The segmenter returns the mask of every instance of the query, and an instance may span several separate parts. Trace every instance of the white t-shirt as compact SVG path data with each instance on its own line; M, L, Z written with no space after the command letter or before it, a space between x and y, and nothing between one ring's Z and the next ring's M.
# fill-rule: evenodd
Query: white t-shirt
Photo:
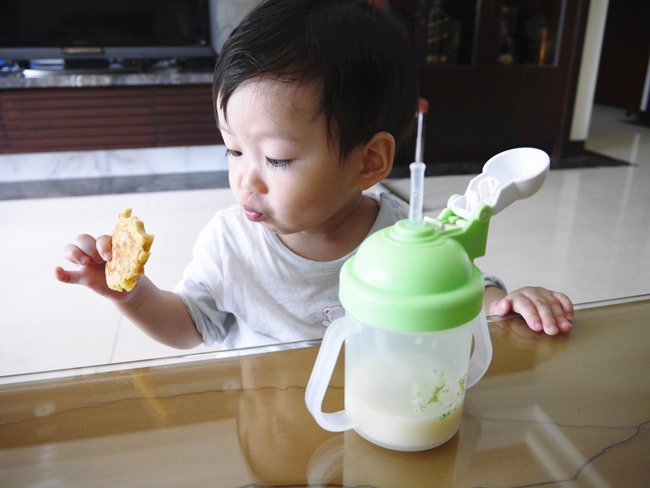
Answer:
M323 262L306 259L292 252L272 233L259 224L248 221L240 207L235 206L218 212L201 232L194 247L194 258L185 270L183 278L174 290L184 301L205 344L220 343L227 349L322 338L328 324L345 314L338 296L339 276L342 265L355 251L334 261ZM384 192L379 198L379 213L370 233L391 225L408 216L408 204Z

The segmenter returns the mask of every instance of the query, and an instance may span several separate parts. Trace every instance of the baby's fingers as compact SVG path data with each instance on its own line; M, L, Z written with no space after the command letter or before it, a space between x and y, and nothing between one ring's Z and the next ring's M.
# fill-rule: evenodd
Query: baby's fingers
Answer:
M63 249L63 254L64 258L73 263L81 266L90 264L92 261L92 257L85 252L78 246L74 244L67 244Z
M531 329L537 331L543 331L549 335L557 335L560 331L567 332L571 329L571 325L566 316L565 311L559 301L551 300L546 300L542 298L525 296L517 299L512 308L523 317Z
M107 287L103 270L98 266L84 266L76 270L67 270L61 267L56 267L54 271L55 273L55 277L58 281L63 283L81 285L87 287L104 296L109 296L113 292Z
M72 271L66 270L61 267L55 267L55 278L59 281L64 283L75 284L82 284L83 276L81 272L77 271Z
M538 313L542 322L544 331L549 335L557 335L560 331L567 332L571 329L571 325L565 314L563 307L559 303L555 302L548 303L546 302L542 302L537 305Z
M111 298L125 298L118 293L109 289L106 282L105 270L106 260L111 258L111 236L102 236L96 239L86 233L77 237L75 243L66 245L63 250L64 258L77 266L77 270L68 270L57 266L54 271L56 280L65 283L83 285L104 296Z
M104 261L110 260L112 256L112 241L111 236L107 235L97 237L96 243L96 247L97 251Z
M521 315L532 330L537 331L541 331L545 329L542 318L538 312L538 307L527 297L520 297L515 301L511 301L511 307L513 311Z
M69 244L65 246L63 251L64 257L74 264L83 265L87 265L93 263L98 264L102 264L111 257L111 241L110 236L103 236L97 239L87 234L80 234L76 240L76 244Z
M558 292L552 292L553 296L558 300L562 308L564 316L568 319L571 320L573 317L574 310L572 301L568 296L562 293Z
M97 240L93 237L87 234L82 234L77 237L76 242L79 249L91 259L94 263L100 264L105 261L98 251L97 246Z

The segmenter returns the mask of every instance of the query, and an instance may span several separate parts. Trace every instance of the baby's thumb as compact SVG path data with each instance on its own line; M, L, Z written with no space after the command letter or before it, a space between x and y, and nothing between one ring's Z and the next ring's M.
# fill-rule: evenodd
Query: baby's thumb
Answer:
M496 315L503 316L508 314L511 310L511 304L509 300L502 298L504 299L496 300L491 303L488 311L488 315Z

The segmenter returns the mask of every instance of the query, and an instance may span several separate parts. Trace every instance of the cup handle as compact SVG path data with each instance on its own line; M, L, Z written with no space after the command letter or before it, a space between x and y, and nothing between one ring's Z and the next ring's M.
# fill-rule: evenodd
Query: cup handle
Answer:
M346 410L330 413L322 412L322 403L342 346L347 337L360 331L360 323L345 316L334 321L328 328L325 334L309 381L306 389L305 398L306 406L318 424L327 431L340 432L353 428L357 425L348 417Z
M487 370L491 361L493 350L486 319L485 314L481 312L478 319L474 321L472 326L475 345L473 354L470 359L466 389L468 389L478 382L483 376Z

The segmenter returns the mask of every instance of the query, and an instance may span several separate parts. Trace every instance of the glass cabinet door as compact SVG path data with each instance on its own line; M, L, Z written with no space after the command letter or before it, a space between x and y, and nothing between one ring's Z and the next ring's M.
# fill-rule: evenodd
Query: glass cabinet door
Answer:
M501 7L499 27L499 47L498 62L505 65L550 66L557 66L559 49L564 18L565 4L566 0L504 0Z
M462 65L468 65L473 63L476 25L478 13L478 0L415 0L413 32L413 39L419 66Z
M432 67L472 65L477 61L477 53L493 52L493 37L488 33L498 30L498 53L495 62L502 65L557 66L567 0L496 0L489 2L478 0L413 0L412 34L418 65L422 67ZM486 9L484 13L480 12L481 8Z

